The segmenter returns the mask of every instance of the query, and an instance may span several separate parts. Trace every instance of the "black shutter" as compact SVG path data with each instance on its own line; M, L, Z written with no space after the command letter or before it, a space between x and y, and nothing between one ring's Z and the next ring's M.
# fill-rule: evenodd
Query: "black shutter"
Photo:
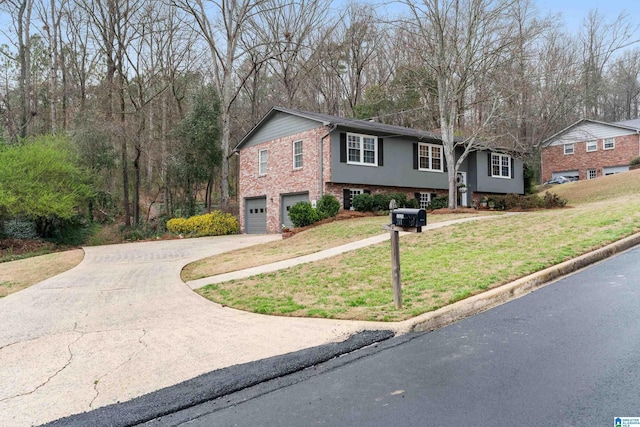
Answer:
M347 142L346 133L340 133L340 162L342 163L346 163L347 161Z
M384 165L383 156L383 138L378 138L378 166L382 166Z
M417 170L418 168L418 145L417 143L413 143L413 169Z
M351 193L350 189L343 189L343 205L345 210L349 210L351 207Z
M371 194L371 191L368 189L364 189L363 192L365 194Z
M420 198L421 194L419 192L415 192L417 193L414 193L414 196L417 201L420 202Z
M443 168L444 172L448 172L448 165L446 159L446 158L443 151L441 151L441 156L443 164ZM454 152L454 162L455 160L455 150Z
M513 157L510 158L511 170L511 178L513 179L515 177L514 170L514 161Z
M430 200L432 201L437 197L439 196L435 193L430 193Z
M492 153L490 152L487 153L488 161L488 176L492 177Z

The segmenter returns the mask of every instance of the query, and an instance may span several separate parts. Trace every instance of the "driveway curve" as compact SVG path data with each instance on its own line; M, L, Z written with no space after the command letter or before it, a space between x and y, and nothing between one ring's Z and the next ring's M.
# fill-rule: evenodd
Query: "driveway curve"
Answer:
M198 259L239 248L279 239L279 235L259 236L238 235L218 237L136 243L85 248L85 259L75 268L0 300L0 425L31 426L137 397L217 369L346 339L352 334L365 328L358 322L264 316L240 311L215 304L194 293L179 277L183 266Z

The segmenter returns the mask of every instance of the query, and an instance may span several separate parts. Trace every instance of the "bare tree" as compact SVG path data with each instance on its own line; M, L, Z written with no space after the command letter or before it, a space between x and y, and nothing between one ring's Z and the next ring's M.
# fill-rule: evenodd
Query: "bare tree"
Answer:
M582 45L583 68L584 117L597 119L601 118L601 103L604 87L603 80L605 69L614 53L639 41L632 36L640 26L633 24L630 16L623 12L611 22L607 22L604 16L597 9L590 11L584 21L580 38Z
M495 108L490 109L481 122L476 124L475 129L462 141L455 139L455 130L469 106L467 91L480 83L486 75L502 65L505 51L515 42L511 36L513 21L508 14L512 1L468 0L424 0L419 3L407 0L403 2L409 9L413 19L402 23L414 33L423 48L421 52L423 63L431 69L437 83L441 133L445 158L448 165L449 206L452 210L456 207L457 195L456 178L458 169L469 153L486 142L477 136L488 126L494 117ZM492 98L495 107L501 94L494 92ZM495 85L491 87L482 86L483 90L497 90L499 86ZM459 154L456 162L456 150Z
M232 109L242 87L250 74L242 75L235 79L239 60L245 55L246 45L241 43L243 35L250 30L257 20L257 15L272 6L272 0L173 0L173 4L189 13L194 19L196 28L204 39L210 51L217 90L221 98L221 112L222 132L221 143L223 154L223 160L221 168L221 202L223 210L227 210L229 199L229 163L231 132L231 119Z
M11 135L12 139L17 136L24 137L30 134L29 127L32 116L31 101L32 94L31 85L31 29L33 6L33 0L6 0L0 4L0 7L11 16L12 21L11 30L12 34L2 31L8 40L15 40L14 44L17 49L17 54L14 59L19 65L19 71L18 86L20 103L19 112L19 120L17 120L17 135Z

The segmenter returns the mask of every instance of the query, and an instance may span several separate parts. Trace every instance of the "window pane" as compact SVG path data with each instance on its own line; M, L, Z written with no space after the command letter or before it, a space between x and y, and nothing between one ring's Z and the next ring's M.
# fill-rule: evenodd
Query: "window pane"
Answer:
M363 162L366 163L371 164L375 164L375 152L373 151L365 151L364 153L364 157Z
M348 162L361 162L360 145L360 137L355 135L348 135Z

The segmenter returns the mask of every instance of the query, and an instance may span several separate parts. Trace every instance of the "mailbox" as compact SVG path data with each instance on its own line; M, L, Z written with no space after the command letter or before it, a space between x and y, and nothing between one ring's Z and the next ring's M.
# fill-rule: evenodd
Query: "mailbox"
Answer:
M401 208L399 209L394 209L392 212L392 224L397 226L404 227L415 227L419 229L427 224L426 210L422 209Z

